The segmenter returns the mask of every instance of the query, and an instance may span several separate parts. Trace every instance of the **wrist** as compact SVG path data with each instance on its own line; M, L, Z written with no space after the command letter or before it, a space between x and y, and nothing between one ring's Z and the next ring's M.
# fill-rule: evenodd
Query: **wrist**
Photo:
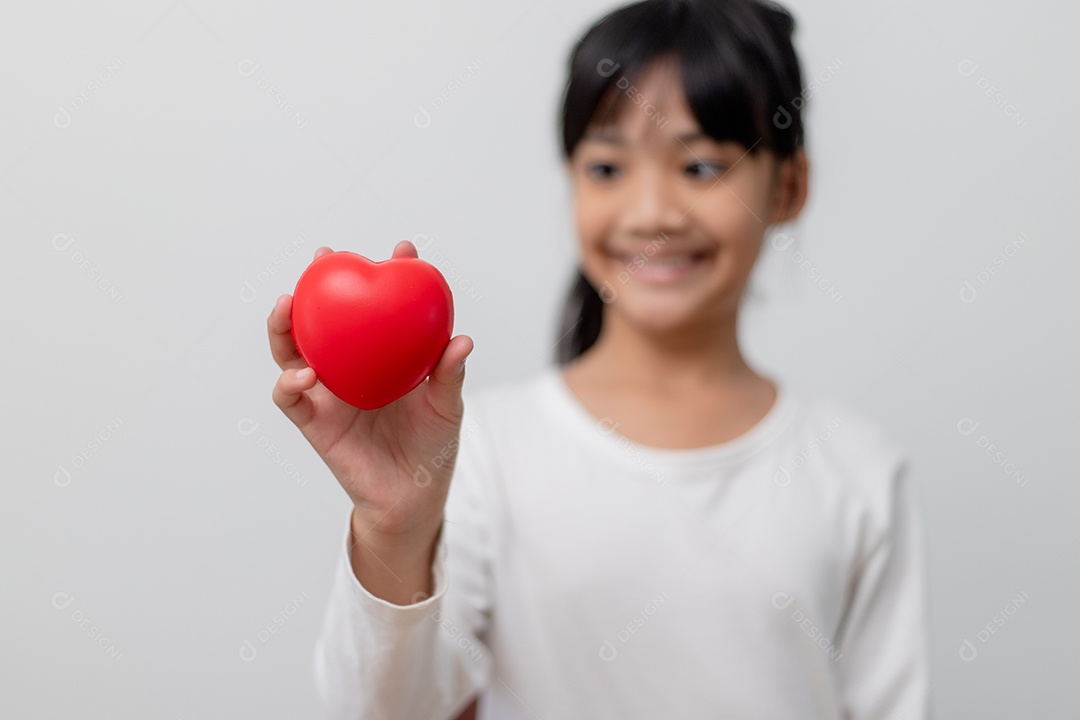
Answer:
M430 596L434 589L433 565L436 552L436 546L441 533L441 525L430 535L425 538L420 536L386 535L365 525L355 511L350 522L352 535L349 552L349 558L353 573L357 580L370 594L397 605L410 605Z
M388 531L378 528L376 523L364 519L363 508L354 506L350 520L354 544L362 544L382 555L384 554L403 559L414 559L423 556L433 549L441 533L442 523L442 513L434 522L420 523L407 529Z

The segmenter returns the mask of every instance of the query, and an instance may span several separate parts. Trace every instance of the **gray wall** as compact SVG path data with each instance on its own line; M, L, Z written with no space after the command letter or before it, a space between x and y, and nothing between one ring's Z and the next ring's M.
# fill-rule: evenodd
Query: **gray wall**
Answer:
M457 299L455 332L474 337L468 382L476 387L529 374L547 359L577 246L554 131L565 57L575 36L612 4L586 1L257 4L184 0L174 3L8 3L0 13L0 231L4 240L3 477L0 487L0 715L15 717L311 717L315 710L309 660L348 510L347 498L307 443L269 398L278 373L267 348L265 317L323 244L385 260L397 240L412 238L453 283ZM753 278L763 297L744 308L742 333L752 362L800 387L837 395L879 420L911 450L930 552L935 711L942 717L1063 717L1078 706L1080 523L1076 462L1078 247L1074 234L1080 177L1075 82L1080 5L1065 2L799 1L788 4L799 20L798 44L812 89L808 122L813 184L806 212L785 231L795 243L766 249Z

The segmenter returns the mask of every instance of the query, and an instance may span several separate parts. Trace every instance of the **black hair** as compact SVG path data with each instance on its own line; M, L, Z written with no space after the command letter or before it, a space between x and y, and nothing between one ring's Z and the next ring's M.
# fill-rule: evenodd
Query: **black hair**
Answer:
M766 0L644 0L615 9L600 19L581 38L571 52L561 112L562 152L568 161L591 123L613 117L630 96L624 92L651 61L673 55L679 62L682 87L691 111L704 132L717 141L737 141L755 155L768 148L782 161L804 146L802 72L792 41L796 21L784 7ZM600 334L603 300L578 267L565 302L555 360L561 365L572 361L594 344ZM608 105L601 119L596 116L603 105Z

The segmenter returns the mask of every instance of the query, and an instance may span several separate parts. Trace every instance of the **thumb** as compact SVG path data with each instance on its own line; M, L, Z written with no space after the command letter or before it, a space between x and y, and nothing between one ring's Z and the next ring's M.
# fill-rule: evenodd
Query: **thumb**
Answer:
M462 409L462 390L464 382L466 360L474 348L473 340L468 335L460 335L451 339L444 350L443 354L428 379L432 404L443 417L453 418L459 417Z

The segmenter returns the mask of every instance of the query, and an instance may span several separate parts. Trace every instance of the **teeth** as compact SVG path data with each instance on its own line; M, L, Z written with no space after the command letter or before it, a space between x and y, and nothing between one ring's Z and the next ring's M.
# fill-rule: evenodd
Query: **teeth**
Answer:
M660 266L675 266L691 264L692 260L690 256L675 256L677 257L661 258L652 258L646 260L646 264Z
M691 264L694 261L690 255L681 255L662 258L652 257L642 257L642 261L644 265L656 267L677 267ZM636 260L636 258L624 258L624 261L628 263Z

